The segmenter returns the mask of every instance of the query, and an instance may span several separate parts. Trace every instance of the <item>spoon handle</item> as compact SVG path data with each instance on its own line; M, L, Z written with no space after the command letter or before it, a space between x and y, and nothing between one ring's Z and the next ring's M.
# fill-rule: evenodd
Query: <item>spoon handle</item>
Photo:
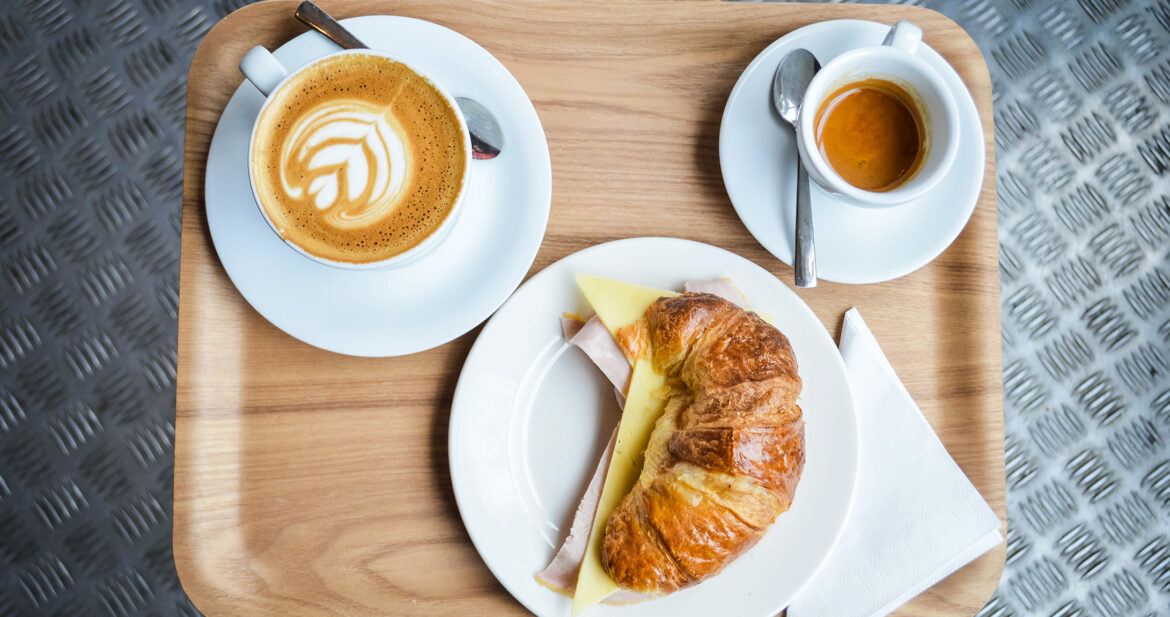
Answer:
M798 152L797 157L796 235L794 269L796 286L802 288L815 287L817 283L814 244L814 234L809 181L807 172Z
M456 97L456 102L467 119L468 129L474 158L478 160L492 159L501 153L504 142L503 133L496 119L486 107L471 99L463 97ZM368 47L330 15L310 0L304 0L297 8L295 14L296 19L324 35L345 49L368 49Z
M369 47L358 39L331 16L309 0L305 0L297 8L295 16L298 20L321 33L345 49L364 49Z

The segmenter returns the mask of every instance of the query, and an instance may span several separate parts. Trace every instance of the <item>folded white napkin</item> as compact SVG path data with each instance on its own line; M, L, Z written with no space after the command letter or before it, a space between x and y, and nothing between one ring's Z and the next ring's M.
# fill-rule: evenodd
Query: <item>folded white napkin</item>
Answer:
M856 309L847 311L839 345L851 386L858 419L860 454L854 501L842 535L817 575L801 590L788 609L788 617L879 617L887 614L970 561L999 544L1002 539L999 519L947 452L904 387Z

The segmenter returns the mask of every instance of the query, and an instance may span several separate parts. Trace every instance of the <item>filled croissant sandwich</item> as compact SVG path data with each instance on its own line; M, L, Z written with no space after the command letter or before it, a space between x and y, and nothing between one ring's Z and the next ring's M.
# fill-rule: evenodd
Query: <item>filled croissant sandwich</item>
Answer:
M760 540L776 518L790 507L805 463L804 421L797 400L801 390L797 361L786 336L747 306L742 294L726 280L688 283L683 294L582 275L577 282L598 315L590 320L563 319L566 338L585 352L614 383L624 406L622 419L578 508L567 538L547 568L536 576L543 585L573 596L574 615L598 602L629 603L665 595L699 583L715 575Z

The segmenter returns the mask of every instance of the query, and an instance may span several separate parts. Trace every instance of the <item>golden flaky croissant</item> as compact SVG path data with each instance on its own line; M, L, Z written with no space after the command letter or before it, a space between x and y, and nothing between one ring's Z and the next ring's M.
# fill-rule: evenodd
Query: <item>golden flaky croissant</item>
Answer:
M651 435L639 479L608 520L604 531L602 564L615 583L624 588L648 593L669 593L712 576L758 541L778 515L788 509L804 466L805 452L803 414L795 402L801 389L796 360L786 337L758 316L712 294L687 294L655 300L639 321L618 333L621 344L636 357L648 354L656 369L668 377L669 400Z

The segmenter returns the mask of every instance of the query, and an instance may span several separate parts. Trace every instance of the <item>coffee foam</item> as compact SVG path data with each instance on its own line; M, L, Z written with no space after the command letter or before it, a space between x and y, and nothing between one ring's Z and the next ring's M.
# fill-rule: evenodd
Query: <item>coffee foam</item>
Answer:
M266 108L255 136L253 172L263 208L282 236L313 255L340 262L365 263L384 260L416 246L437 230L452 210L459 195L466 162L466 148L459 120L445 97L425 79L402 64L380 56L349 54L321 61L282 87Z
M282 190L292 199L311 199L332 226L345 229L368 227L383 219L400 201L402 190L409 180L410 171L408 163L409 139L395 118L386 114L384 108L358 100L326 101L304 117L297 118L280 154Z

